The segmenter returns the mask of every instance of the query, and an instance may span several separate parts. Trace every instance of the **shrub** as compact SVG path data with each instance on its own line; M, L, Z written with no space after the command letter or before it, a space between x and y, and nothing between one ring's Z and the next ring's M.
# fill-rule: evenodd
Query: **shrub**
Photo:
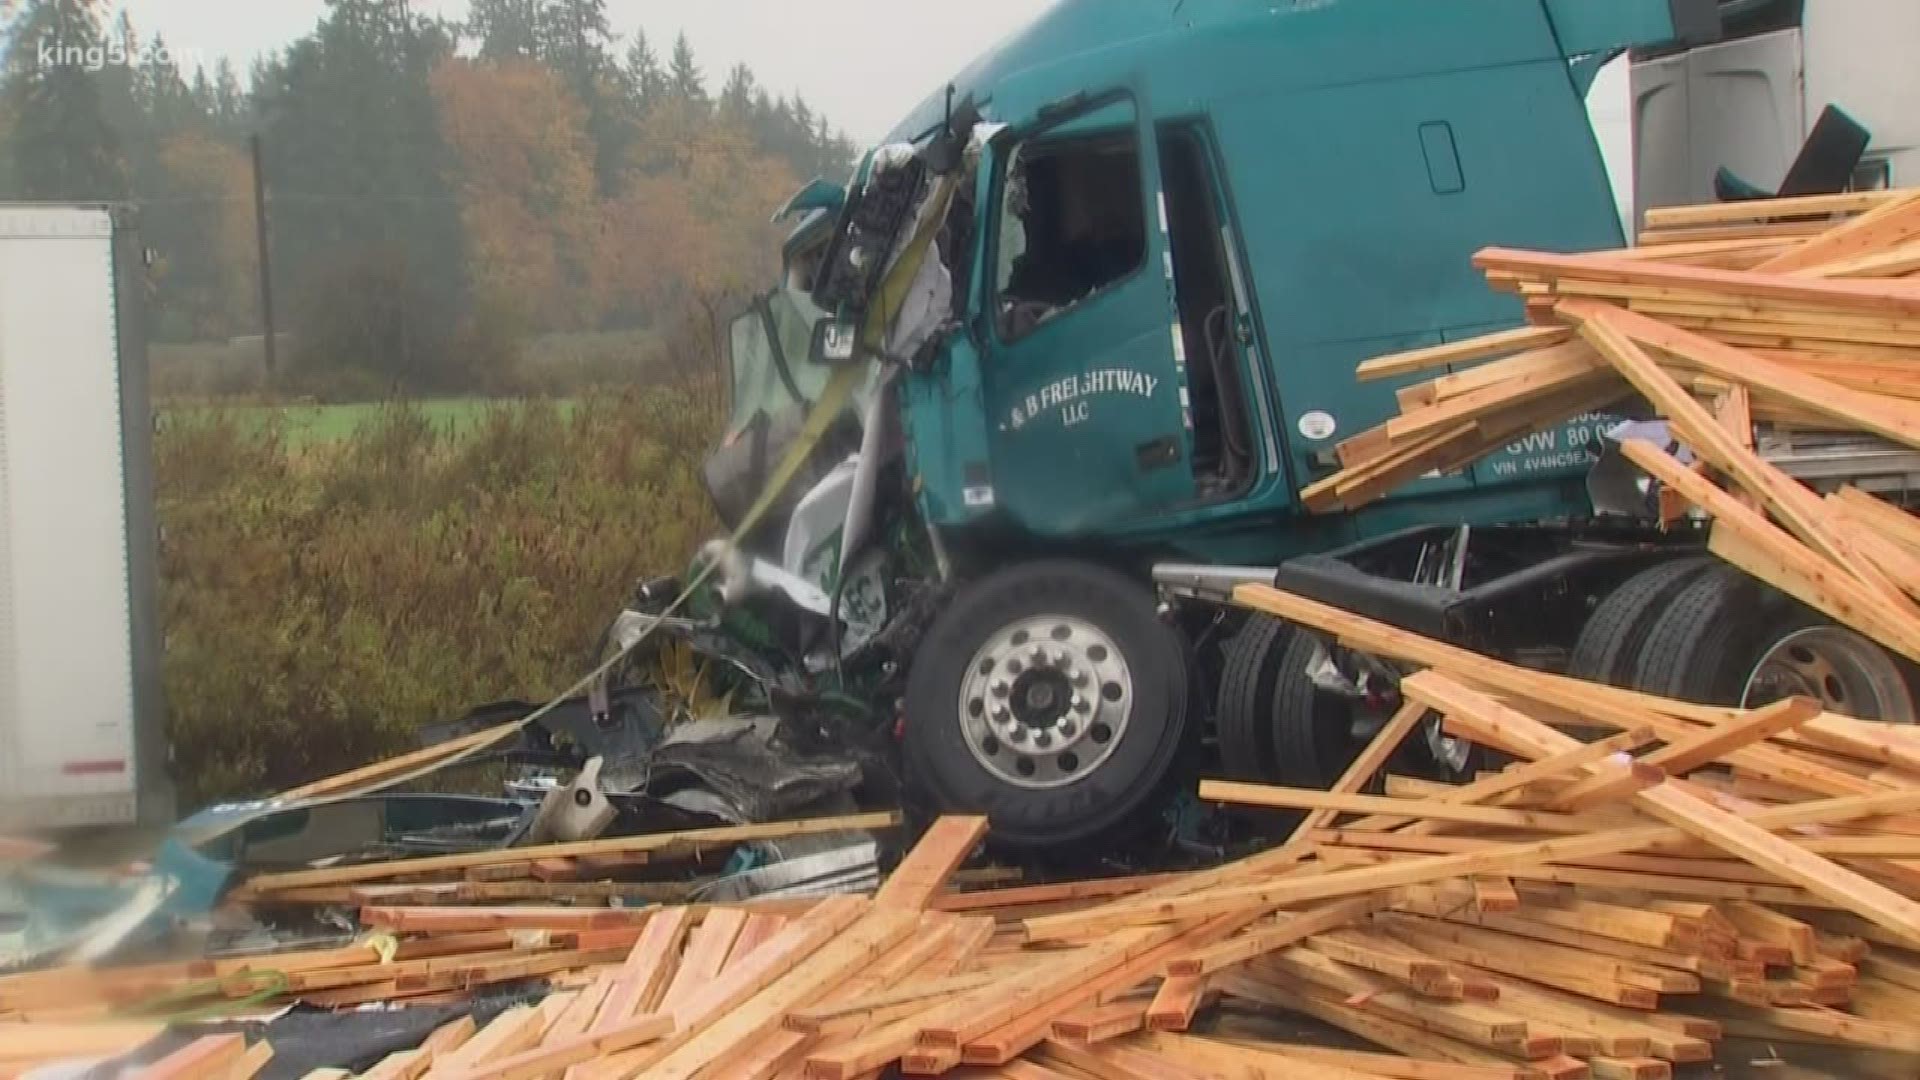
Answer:
M557 693L586 670L591 644L637 578L680 569L699 542L717 533L697 471L721 419L717 380L706 375L667 386L588 395L569 411L541 403L495 405L471 433L454 439L406 404L384 407L347 440L291 449L278 425L245 424L223 410L193 410L174 417L157 436L166 655L165 680L177 777L190 803L271 792L402 750L421 723L456 717L478 703Z

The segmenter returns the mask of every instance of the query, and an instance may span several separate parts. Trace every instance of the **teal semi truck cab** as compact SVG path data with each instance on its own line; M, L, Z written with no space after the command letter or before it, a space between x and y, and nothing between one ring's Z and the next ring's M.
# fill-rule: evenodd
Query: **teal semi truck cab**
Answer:
M708 553L726 562L724 615L750 666L790 704L826 690L874 702L873 726L898 733L907 798L921 810L986 812L1010 849L1069 851L1159 819L1193 761L1248 778L1327 783L1397 704L1397 672L1273 620L1162 601L1153 588L1203 597L1239 580L1275 580L1406 626L1528 662L1693 697L1746 700L1844 683L1851 711L1910 718L1913 698L1893 660L1846 642L1803 664L1805 633L1831 629L1631 514L1595 519L1587 475L1615 418L1597 415L1527 436L1463 473L1425 477L1359 513L1312 514L1297 493L1338 467L1338 444L1393 414L1395 384L1354 380L1363 359L1519 325L1520 304L1487 288L1470 257L1487 244L1570 252L1622 246L1620 214L1583 97L1600 62L1631 47L1685 48L1720 32L1713 0L1063 0L918 107L842 186L816 181L781 212L793 225L783 282L732 327L735 420L707 472L724 517L737 524L831 384L858 383L846 421L819 441L812 468L762 528ZM1475 763L1435 730L1422 766L1455 773ZM1658 623L1682 598L1697 626ZM1731 624L1776 628L1765 640L1728 633Z
M1224 2L1064 4L970 68L894 132L900 142L918 141L943 125L948 98L971 98L1003 127L985 139L964 203L974 228L955 258L960 330L902 394L911 464L927 519L945 528L1003 527L1029 537L1162 547L1228 561L1321 549L1424 514L1402 506L1321 521L1302 512L1295 493L1334 468L1333 446L1390 413L1394 386L1357 384L1351 373L1362 359L1516 324L1518 304L1486 288L1469 257L1488 243L1574 252L1622 245L1620 218L1583 101L1577 58L1674 34L1669 5L1564 3L1410 4L1388 0L1252 5ZM1544 445L1488 461L1469 475L1429 480L1406 492L1472 518L1511 519L1584 503L1583 459L1543 470Z

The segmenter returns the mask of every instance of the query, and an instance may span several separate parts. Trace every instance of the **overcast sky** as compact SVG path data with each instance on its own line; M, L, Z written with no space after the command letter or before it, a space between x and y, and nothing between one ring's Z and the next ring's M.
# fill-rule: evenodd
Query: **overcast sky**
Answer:
M964 3L930 3L925 0L607 0L614 28L623 35L643 28L663 57L678 32L688 33L712 90L717 91L731 65L745 61L773 92L797 90L859 141L878 140L919 101L981 52L1049 6L1050 0L968 0ZM202 58L232 57L243 73L252 59L308 32L324 11L324 0L112 0L106 7L128 9L140 33L163 32L171 49ZM464 17L468 0L415 0L418 11Z

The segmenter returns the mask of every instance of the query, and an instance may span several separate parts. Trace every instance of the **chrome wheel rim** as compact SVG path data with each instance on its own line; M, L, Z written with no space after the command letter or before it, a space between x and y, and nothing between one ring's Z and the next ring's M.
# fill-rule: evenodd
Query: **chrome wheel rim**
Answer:
M1761 658L1746 682L1741 705L1752 709L1796 694L1818 700L1829 711L1862 719L1909 724L1916 722L1915 700L1899 666L1885 650L1852 630L1832 625L1803 629L1781 640Z
M974 655L963 676L957 705L964 740L977 763L1000 781L1026 789L1051 789L1077 782L1096 770L1110 758L1126 734L1135 695L1129 666L1115 642L1095 625L1073 617L1039 616L1012 623L995 632Z

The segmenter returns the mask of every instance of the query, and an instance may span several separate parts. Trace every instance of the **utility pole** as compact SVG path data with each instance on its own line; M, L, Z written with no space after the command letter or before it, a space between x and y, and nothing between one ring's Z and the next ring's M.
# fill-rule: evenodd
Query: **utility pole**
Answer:
M270 230L263 163L262 140L256 133L250 137L256 229L257 257L261 314L264 331L264 358L267 375L271 377L277 372L277 330L274 308L271 265Z

